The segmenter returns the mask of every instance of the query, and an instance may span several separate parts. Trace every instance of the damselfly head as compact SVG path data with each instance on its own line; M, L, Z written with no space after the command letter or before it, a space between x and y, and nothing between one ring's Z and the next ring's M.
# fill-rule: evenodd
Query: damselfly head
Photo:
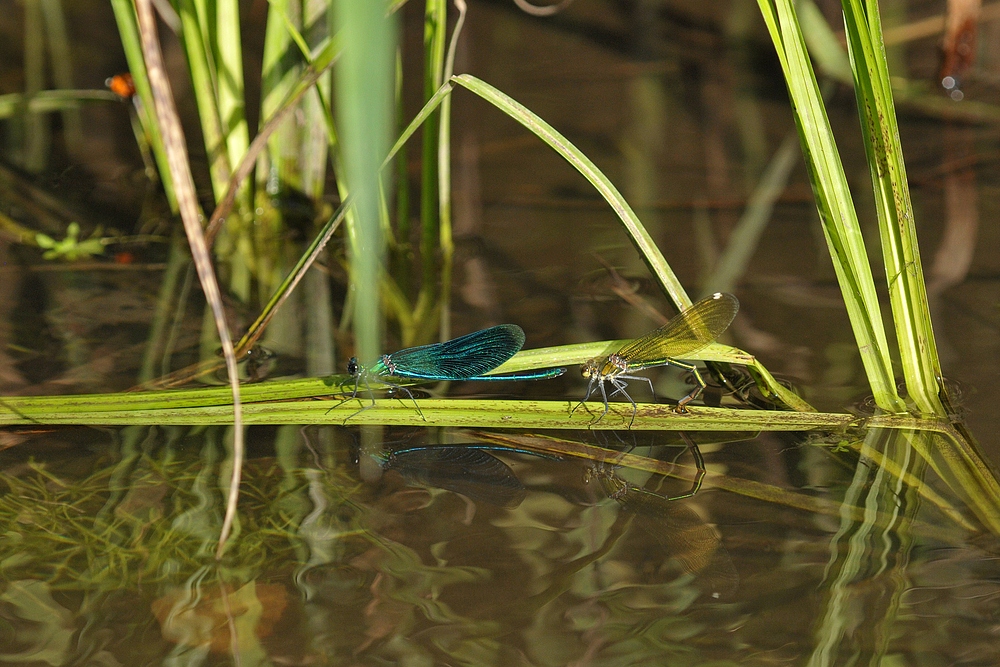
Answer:
M347 371L349 375L353 376L357 376L360 370L358 362L356 357L351 357L347 364Z
M133 78L131 74L126 72L106 79L105 84L114 94L125 100L132 98L136 94L136 90Z
M581 373L584 378L590 378L598 375L600 366L602 360L594 358L590 360L583 365L581 369Z

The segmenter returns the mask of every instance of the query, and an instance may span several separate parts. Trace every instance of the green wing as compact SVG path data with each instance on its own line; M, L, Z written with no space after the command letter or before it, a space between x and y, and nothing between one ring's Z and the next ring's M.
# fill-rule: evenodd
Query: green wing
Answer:
M671 359L684 358L710 345L729 327L739 309L739 303L735 296L727 293L716 293L699 301L677 315L663 326L623 346L616 354L626 362L628 368L634 370L666 364Z

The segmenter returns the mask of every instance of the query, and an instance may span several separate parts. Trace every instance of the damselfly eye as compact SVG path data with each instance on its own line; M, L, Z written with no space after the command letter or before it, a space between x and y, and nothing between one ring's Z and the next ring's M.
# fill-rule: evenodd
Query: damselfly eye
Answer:
M347 373L353 376L358 374L359 370L359 366L356 357L351 357L348 362L347 367Z

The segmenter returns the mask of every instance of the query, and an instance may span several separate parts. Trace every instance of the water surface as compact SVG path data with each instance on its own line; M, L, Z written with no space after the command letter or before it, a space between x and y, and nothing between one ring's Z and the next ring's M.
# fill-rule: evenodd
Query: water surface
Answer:
M708 464L704 484L687 499L694 477L692 451L678 434L572 432L475 434L451 429L388 429L363 437L356 427L252 428L236 539L222 563L213 561L228 473L224 429L168 427L0 431L0 664L191 665L988 665L1000 663L995 639L999 586L997 484L990 471L971 477L948 434L887 431L691 435ZM526 104L582 148L627 196L693 296L724 288L738 296L742 308L727 341L756 355L820 410L865 412L868 389L822 238L804 169L797 161L746 266L721 285L717 263L763 171L794 128L780 74L754 3L608 3L579 0L552 19L532 19L503 2L473 2L456 70L472 72ZM456 262L451 325L456 334L507 321L524 327L530 347L637 336L661 324L635 297L667 317L672 313L607 206L576 172L513 121L461 91L454 104ZM997 384L1000 321L996 226L997 184L995 123L949 121L914 103L900 102L900 127L945 375L955 384L965 422L989 463L1000 455ZM0 242L0 387L3 393L59 394L122 390L137 383L165 269L166 243L142 246L132 261L58 266L3 238ZM143 179L124 104L85 108L89 149L72 155L56 150L39 176L2 171L0 199L5 214L50 231L72 220L170 236L162 198ZM852 92L831 87L829 112L872 249L878 248ZM93 45L115 43L113 20L101 4L87 21L71 22L81 87L93 87L123 68L121 56ZM567 438L594 449L595 460L546 458L513 452L436 448L538 436ZM451 395L582 398L586 382L572 369L560 380L500 387L454 384ZM936 38L928 37L892 49L893 70L936 91ZM156 361L159 373L197 359L201 308L196 292L173 332L174 356ZM979 64L963 83L967 101L997 102L995 40L982 38ZM312 363L296 336L274 336L274 377L305 373ZM679 371L652 371L658 396L677 398L691 388ZM625 450L672 469L668 478L614 465ZM404 40L420 41L420 7L406 5ZM247 9L248 46L258 38L263 11L255 3ZM334 267L330 282L334 315L342 313L344 283ZM913 3L912 19L943 11L936 3ZM904 7L887 4L885 22L908 20ZM342 370L350 342L337 338L335 366ZM255 309L233 305L234 317L251 321ZM715 389L706 401L736 402ZM415 111L419 78L406 97ZM386 346L400 346L391 324ZM2 92L21 90L5 77Z

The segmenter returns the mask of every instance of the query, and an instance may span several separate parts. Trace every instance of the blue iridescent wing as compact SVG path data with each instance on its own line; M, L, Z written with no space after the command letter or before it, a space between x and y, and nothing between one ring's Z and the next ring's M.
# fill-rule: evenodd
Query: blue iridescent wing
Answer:
M445 342L404 349L388 355L393 368L387 374L399 377L444 380L461 380L480 376L496 368L516 354L524 344L525 336L523 331L518 325L506 324L492 327L462 336Z

